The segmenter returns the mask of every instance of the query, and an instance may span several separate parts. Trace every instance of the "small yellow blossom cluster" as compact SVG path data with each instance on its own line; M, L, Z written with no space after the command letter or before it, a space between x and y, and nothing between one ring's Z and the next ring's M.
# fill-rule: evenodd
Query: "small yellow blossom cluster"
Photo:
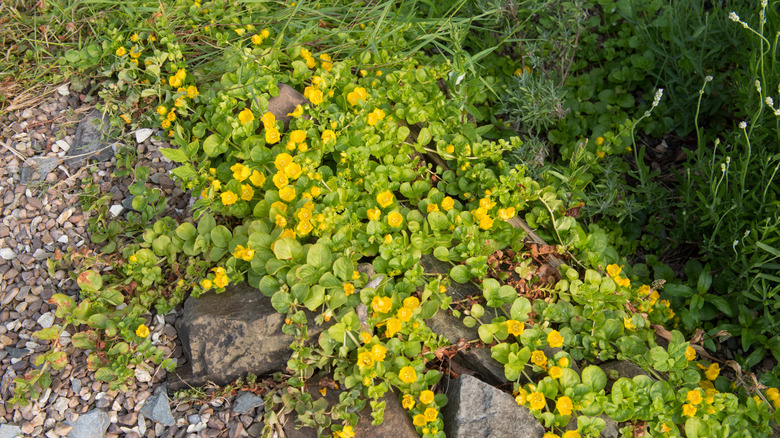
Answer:
M223 288L227 286L229 282L226 271L223 267L217 267L212 269L213 275L209 275L208 278L204 278L201 282L201 286L203 290L207 290L213 288L211 287Z
M606 269L608 274L615 282L619 286L626 287L630 287L630 280L627 278L621 278L620 275L622 271L622 267L615 264L609 264Z
M163 129L167 129L171 127L172 122L177 121L177 111L184 115L188 105L185 99L192 99L200 94L198 89L194 84L187 87L179 87L176 92L174 104L170 108L163 105L158 106L156 110ZM176 74L173 78L177 75L182 78L181 80L186 77L186 73L184 69L180 69Z
M376 108L370 114L369 112L367 123L371 126L375 126L377 123L385 118L385 114L383 110Z
M118 57L123 58L127 55L129 55L127 59L137 67L139 64L138 60L143 53L141 47L136 43L140 43L141 37L136 33L130 36L130 41L135 44L131 46L129 50L124 46L121 46L116 49L115 53ZM146 38L150 43L156 40L155 36L150 35Z
M334 433L334 437L337 438L354 438L355 436L355 432L352 426L350 425L345 425L341 430Z
M495 207L496 203L488 198L481 198L479 201L479 207L471 212L474 217L478 222L480 228L484 230L488 230L492 227L494 223L494 219L489 215L490 210Z
M261 32L256 34L251 37L251 42L255 45L259 45L263 43L264 39L269 37L271 32L267 29L263 29Z
M770 401L771 401L774 408L776 409L780 408L780 393L777 388L771 387L773 388L768 388L765 393L766 398Z
M368 100L369 95L364 87L357 87L347 94L347 100L350 105L354 106L358 104L361 100L364 101Z
M312 104L316 106L321 104L324 100L324 95L322 89L320 88L324 86L324 80L319 76L312 76L312 84L304 88L304 97L309 100Z
M247 248L241 245L237 245L233 252L233 256L237 259L247 261L251 261L255 255L255 251L252 249L247 247Z

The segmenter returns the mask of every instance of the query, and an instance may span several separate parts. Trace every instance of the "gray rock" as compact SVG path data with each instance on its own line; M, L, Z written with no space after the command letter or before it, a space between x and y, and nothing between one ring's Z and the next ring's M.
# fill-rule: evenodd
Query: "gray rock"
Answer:
M20 177L22 184L33 181L33 175L37 174L36 180L41 180L59 165L62 160L58 157L31 157L23 163Z
M271 112L275 116L277 120L281 121L287 126L292 117L287 115L295 110L296 106L308 103L308 100L299 92L287 84L278 83L279 93L278 95L269 99L268 104L268 112Z
M25 348L20 348L22 349L16 348L8 347L4 350L13 358L19 359L24 357L30 353L31 352L29 349Z
M244 413L248 411L253 408L260 407L264 406L264 402L263 398L256 395L250 392L241 391L238 395L235 400L233 407L233 412L238 413Z
M442 411L446 436L450 438L501 438L505 437L528 438L541 438L545 432L543 427L534 417L527 408L519 406L511 395L503 392L474 377L467 375L461 375L459 379L450 382L447 394L449 399L448 403Z
M167 394L167 386L164 384L158 389L156 394L148 398L140 410L140 414L146 418L168 427L172 426L176 423L171 411Z
M107 118L97 111L92 111L81 121L77 127L73 144L66 154L66 157L73 157L66 160L66 164L72 169L76 169L81 167L89 160L107 161L113 156L114 152L106 140L110 125Z
M183 350L188 360L186 367L177 371L179 382L175 378L169 382L174 390L182 389L188 385L197 386L209 381L222 385L226 384L249 373L259 375L284 369L293 351L289 348L293 338L282 333L285 318L272 307L270 299L257 290L245 284L229 285L224 292L218 295L212 291L196 299L191 297L185 302L182 317L176 321L176 330L182 342ZM316 338L323 328L310 323L309 334L312 339Z
M5 424L0 424L0 438L14 438L22 436L21 428L17 426L13 425Z
M93 410L78 417L74 423L66 422L67 425L74 426L67 436L71 438L103 438L110 424L110 419L106 413L98 409L93 409Z

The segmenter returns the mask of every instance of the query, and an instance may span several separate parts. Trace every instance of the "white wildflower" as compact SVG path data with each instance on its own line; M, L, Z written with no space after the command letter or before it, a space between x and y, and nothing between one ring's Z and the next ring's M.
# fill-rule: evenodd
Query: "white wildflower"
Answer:
M734 12L730 12L729 15L729 19L735 22L740 22L740 17Z
M743 121L739 123L739 128L744 130L745 128L746 130L747 125L748 124L744 121Z

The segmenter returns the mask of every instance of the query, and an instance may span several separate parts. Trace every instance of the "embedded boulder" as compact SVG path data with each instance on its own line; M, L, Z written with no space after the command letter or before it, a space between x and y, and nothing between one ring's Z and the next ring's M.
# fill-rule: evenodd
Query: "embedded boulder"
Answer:
M288 115L294 111L298 105L303 105L309 102L302 94L289 85L282 83L278 83L279 94L269 99L268 104L268 112L273 113L277 120L282 121L286 127L292 117Z
M222 294L210 292L196 298L190 297L185 302L182 315L175 323L187 362L183 364L169 383L171 389L176 390L211 382L221 385L227 384L250 373L258 375L284 370L293 351L288 347L294 341L292 337L282 333L285 317L274 309L269 298L256 289L245 284L229 285ZM311 323L309 327L309 335L314 340L323 329Z
M446 436L453 438L500 438L505 437L528 438L542 438L545 432L544 428L528 409L518 405L512 396L474 377L467 375L462 375L456 380L450 380L447 392L449 402L442 411Z

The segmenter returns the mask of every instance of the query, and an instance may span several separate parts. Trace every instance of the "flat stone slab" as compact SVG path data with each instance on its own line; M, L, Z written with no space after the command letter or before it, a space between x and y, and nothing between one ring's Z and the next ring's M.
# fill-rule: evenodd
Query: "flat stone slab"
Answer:
M211 382L221 385L227 384L250 373L258 375L284 370L292 352L289 347L294 338L283 333L284 316L274 309L269 298L256 289L244 284L228 286L222 294L210 292L198 297L185 300L182 317L177 319L176 326L188 362L169 383L172 389L176 390ZM316 338L323 328L312 323L309 327L309 334L312 339Z
M66 437L73 438L101 438L105 436L105 433L110 424L110 420L107 414L101 410L97 409L93 409L93 410L78 417L74 423L65 423L73 427Z
M86 117L78 124L75 135L73 144L66 154L66 159L65 163L72 169L78 169L90 160L107 161L113 156L114 152L113 147L106 141L110 125L108 119L104 117L99 111L94 110L86 115Z
M446 436L450 438L542 438L545 432L543 427L527 408L518 405L513 397L474 377L467 375L461 375L459 379L450 381L447 393L449 401L442 411Z

